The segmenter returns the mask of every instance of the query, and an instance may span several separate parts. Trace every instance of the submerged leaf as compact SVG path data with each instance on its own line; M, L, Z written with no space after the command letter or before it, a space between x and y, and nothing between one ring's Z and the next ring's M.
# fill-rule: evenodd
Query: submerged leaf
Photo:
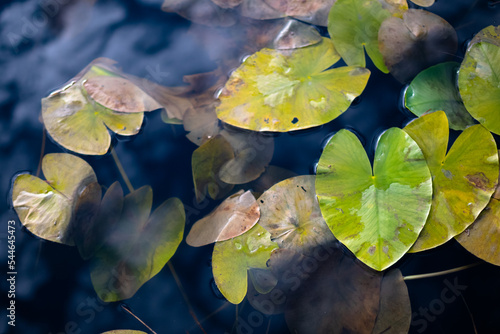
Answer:
M259 268L263 269L267 268L266 264L269 259L271 252L278 247L275 243L270 240L270 235L264 228L257 224L251 229L245 233L235 238L220 242L215 243L212 259L212 268L215 281L218 288L228 301L234 304L239 304L244 298L247 292L247 287L248 283L247 276L247 270L251 268Z
M40 238L69 245L74 245L70 223L72 218L74 205L81 191L91 184L98 181L91 166L81 158L65 153L46 154L42 161L42 171L47 181L43 181L37 177L27 174L20 175L15 179L12 192L13 206L22 224L31 232Z
M260 215L260 210L255 198L250 191L243 192L241 189L239 192L229 197L223 202L213 211L208 215L195 223L191 229L186 239L187 243L192 246L197 247L203 246L214 242L227 240L238 236L244 233L253 227L259 219Z
M449 23L439 16L424 10L414 9L410 9L403 14L403 18L391 17L384 21L380 27L378 38L378 45L382 54L386 66L394 77L401 82L407 82L414 78L419 72L428 67L444 61L451 55L455 54L458 44L457 39L457 35L454 29Z
M360 261L379 271L386 269L399 260L410 248L417 238L424 225L429 212L432 198L432 187L431 176L423 154L415 141L403 131L397 128L391 128L384 133L379 140L375 154L373 172L368 158L360 142L354 134L346 130L341 130L333 136L325 148L318 164L316 182L316 191L323 216L335 237L350 249Z
M286 15L295 17L301 20L315 25L326 26L328 19L328 12L336 0L268 0L264 0L269 6L277 11ZM254 0L246 0L250 2Z
M412 315L410 300L407 287L405 283L402 275L399 269L389 270L383 277L381 284L379 310L372 334L395 334L408 333L410 328Z
M500 71L498 65L500 62L500 38L498 32L498 27L491 26L484 29L474 38L469 47L459 70L458 83L460 92L465 106L471 115L489 130L496 134L500 134L500 115L498 112L498 107L500 103Z
M283 26L276 36L273 42L273 48L283 50L300 48L316 44L321 42L322 38L318 31L313 27L309 25L303 23L294 19L286 18L284 22Z
M431 210L425 226L410 251L415 252L433 248L442 244L463 231L472 223L487 204L496 187L499 173L498 152L493 136L481 125L477 125L467 128L456 140L450 151L446 154L448 142L448 124L445 113L441 111L422 116L403 128L419 145L427 161L433 180L433 197Z
M315 178L313 175L304 175L291 178L283 181L273 186L259 197L258 201L261 208L261 216L259 224L267 230L271 235L271 240L277 242L280 248L288 248L298 252L308 253L315 247L331 243L335 239L325 222L321 213L316 196L314 184Z
M470 252L479 258L495 265L500 266L500 201L496 199L492 198L486 208L481 213L475 222L463 232L459 235L455 237L460 244Z
M119 221L113 226L109 226L108 233L105 244L98 250L91 263L91 275L92 283L99 297L106 302L111 302L131 298L141 286L159 272L173 255L182 240L184 227L185 217L184 209L181 201L176 198L170 198L161 205L150 215L152 200L152 191L150 187L143 187L125 196Z
M365 50L372 61L378 69L385 73L389 73L385 65L378 44L378 32L382 22L391 16L391 12L383 8L381 3L376 0L337 0L330 10L328 21L328 30L336 49L348 65L366 67L365 54Z
M130 330L114 330L110 331L107 331L100 334L148 334L142 331Z
M332 42L325 37L321 43L291 51L286 53L270 49L263 49L246 59L240 67L233 72L220 96L221 103L217 110L218 117L223 121L234 126L255 131L278 131L282 132L307 128L323 124L334 119L347 109L351 103L365 88L370 73L366 68L352 67L343 67L326 70L339 59Z
M297 174L287 169L272 165L269 165L266 169L264 173L256 180L249 184L249 187L258 193L262 193L267 190L271 187L279 182L289 178L297 176Z
M72 83L42 99L42 113L43 121L48 132L55 141L67 149L83 154L102 155L108 151L111 142L111 138L108 129L118 134L126 136L137 134L143 121L143 112L126 114L115 112L96 103L88 97L84 87L84 82L95 76L112 74L105 69L95 65L90 68L86 73L77 75Z
M410 0L417 5L424 7L429 7L433 5L435 1L436 0Z
M187 19L199 24L210 26L230 26L236 23L236 16L234 12L220 7L215 3L210 0L164 0L162 6L162 10L166 12L174 12Z
M296 291L287 299L285 317L289 328L292 333L346 333L371 334L373 329L379 308L381 275L370 270L338 251L321 261L317 261L317 269L308 272L308 278L302 280L295 276L290 276L289 280L296 279L297 283Z
M405 106L412 112L419 117L427 113L442 110L445 112L448 119L450 128L456 130L463 130L467 127L474 124L474 120L465 108L456 85L457 75L459 64L455 62L446 62L431 67L419 73L413 80L405 91Z

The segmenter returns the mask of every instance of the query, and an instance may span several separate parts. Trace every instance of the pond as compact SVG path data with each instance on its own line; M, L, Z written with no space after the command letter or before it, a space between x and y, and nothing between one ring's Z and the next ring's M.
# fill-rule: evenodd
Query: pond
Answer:
M288 311L270 315L258 307L259 298L230 304L227 291L238 285L241 280L223 286L214 276L213 267L230 262L231 257L217 258L212 244L192 248L185 240L194 224L220 205L225 198L240 189L262 192L273 184L242 181L234 187L218 188L220 197L200 194L193 181L194 153L202 142L197 133L188 136L184 126L153 106L132 137L124 130L118 135L112 133L111 143L99 154L73 152L85 143L79 138L68 144L57 139L41 114L41 100L65 85L96 58L105 57L117 63L101 63L108 77L125 77L143 87L191 87L155 92L172 101L172 110L189 96L191 102L210 98L215 94L233 110L231 98L238 84L221 91L229 75L239 75L238 67L274 54L268 48L257 60L251 55L272 42L285 25L285 19L253 20L239 16L240 1L187 1L199 11L177 10L180 14L162 11L162 0L44 0L0 2L0 54L2 74L0 81L1 128L0 149L2 168L0 189L5 198L1 203L0 260L5 273L2 296L6 302L2 310L1 333L99 333L119 329L164 333L312 333L329 332L344 320L346 331L370 333L378 311L369 310L372 291L382 289L371 280L379 276L376 265L365 265L352 255L350 245L335 243L333 260L316 260L312 266L302 265L287 284L297 284L290 298L275 303ZM96 262L82 259L78 248L40 238L24 227L14 209L12 194L15 178L22 174L40 175L41 156L53 153L75 154L91 166L104 194L118 180L126 195L130 190L125 177L136 190L148 184L153 189L152 206L154 210L167 199L175 197L182 201L185 214L185 226L183 238L168 264L123 301L103 302L95 291L91 277ZM376 148L391 127L403 128L416 116L405 107L404 94L412 78L429 65L420 58L433 56L413 52L401 56L412 64L423 62L415 73L395 62L390 68L394 76L378 69L386 66L369 53L366 59L366 69L350 72L353 83L365 74L367 82L358 93L352 93L340 112L319 122L307 118L300 105L290 105L288 110L299 113L287 121L285 128L261 127L265 134L255 135L256 122L235 123L221 111L218 117L227 121L225 136L216 136L227 145L233 141L244 148L256 142L261 146L251 160L258 166L246 165L238 171L234 165L223 178L254 181L268 165L279 167L278 180L294 175L328 174L323 154L343 135L359 139L370 161L377 160ZM395 306L407 287L409 299L401 308L411 305L410 333L500 333L500 267L473 256L453 238L441 246L421 252L405 254L408 248L389 264L405 277L474 265L470 268L445 275L410 280L388 287L389 291L404 290L387 303ZM447 53L447 46L429 43L440 52L437 62L454 61L459 66L473 37L485 27L500 25L500 3L492 0L439 0L426 9L447 21L456 32L458 49ZM327 45L330 28L320 25L327 18L314 18L313 33L301 43ZM192 115L193 128L216 126L221 124L200 114ZM316 53L316 57L333 58L334 48L327 46ZM154 243L155 231L137 244L137 250ZM269 194L260 201L271 201L270 212L282 205ZM217 9L217 15L208 15L217 3L237 9ZM449 148L463 131L451 130ZM331 6L330 1L308 1L326 6L321 13L327 13ZM274 89L265 79L255 86L260 89ZM320 73L335 62L321 61ZM266 102L254 109L274 112L280 108L265 109ZM424 221L430 208L431 196L429 191L426 206ZM64 168L56 166L54 175L65 175ZM270 103L286 101L285 92ZM246 175L254 167L260 170L255 177ZM302 23L301 29L311 34L309 23ZM347 65L339 55L336 69ZM386 58L402 50L399 43ZM314 188L313 177L299 185L310 185ZM294 61L307 61L307 55L301 54ZM400 196L401 206L412 204ZM493 71L500 68L498 62L490 64ZM318 192L322 209L325 196ZM198 173L208 173L204 163ZM308 104L321 106L321 99ZM183 1L165 1L173 6ZM423 9L409 1L410 8ZM16 260L13 267L8 266L9 260ZM364 274L371 278L367 281L360 279ZM15 311L7 309L15 301ZM227 28L209 27L216 23ZM197 74L212 72L206 78ZM500 137L492 134L498 146ZM86 131L97 131L91 124Z

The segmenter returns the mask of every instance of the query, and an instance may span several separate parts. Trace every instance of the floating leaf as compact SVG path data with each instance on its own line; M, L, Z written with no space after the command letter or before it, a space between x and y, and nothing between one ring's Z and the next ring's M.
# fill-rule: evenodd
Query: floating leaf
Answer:
M500 38L495 27L491 26L482 30L473 40L467 51L459 71L458 82L460 92L465 106L471 115L489 130L496 134L500 134L500 116L498 113L498 107L500 103L500 69L495 65L500 63Z
M242 16L258 20L268 20L281 18L287 15L272 7L264 0L244 0L240 8L240 13Z
M215 112L215 106L203 107L194 109L194 108L187 110L184 115L183 120L184 129L189 132L186 136L189 140L199 146L217 135L220 131L219 121Z
M69 226L72 216L75 203L81 191L90 184L97 181L95 174L91 166L82 159L71 154L59 153L45 155L42 161L42 169L46 182L37 177L27 174L20 175L15 179L12 192L13 207L18 215L22 224L31 232L39 237L44 239L69 245L74 245L73 237Z
M373 172L368 158L360 142L354 134L346 130L341 130L333 136L325 148L318 164L316 183L316 191L323 216L335 237L350 249L360 261L379 271L386 269L400 259L410 248L417 238L424 225L429 212L432 196L432 187L431 176L422 152L415 141L403 131L397 128L391 128L384 133L379 140L375 154Z
M216 243L214 247L212 262L213 275L217 286L228 301L234 304L239 304L244 298L247 292L247 270L250 268L267 268L266 263L269 259L271 252L278 247L275 243L270 241L270 235L264 228L257 224L249 231L235 238Z
M91 263L91 275L92 283L99 297L106 302L111 302L131 298L143 284L158 273L173 255L182 240L184 227L185 217L184 209L181 201L176 198L168 199L150 215L152 200L152 191L150 187L145 186L125 196L122 211L119 222L109 227L107 241L97 252Z
M244 0L210 0L217 5L222 8L233 8L241 4Z
M320 262L317 269L309 273L310 277L305 280L298 280L298 289L287 299L285 317L289 328L292 333L347 333L368 334L372 333L379 306L381 275L373 272L338 251Z
M143 113L118 113L104 107L90 100L85 93L83 82L96 74L107 73L101 68L94 66L78 80L60 90L53 93L46 98L42 99L42 115L45 126L51 137L58 143L68 149L82 154L101 155L105 154L108 150L111 142L111 138L108 129L118 134L126 136L137 134L143 121Z
M270 136L266 136L259 133L251 132L252 133L223 130L221 134L232 146L234 153L234 157L222 165L219 172L219 176L222 181L228 184L242 184L247 183L256 179L264 172L266 167L272 159L274 151L274 139Z
M445 113L441 111L426 115L415 120L403 129L417 142L423 152L432 175L433 183L433 196L432 207L427 222L418 239L411 249L412 253L436 247L444 243L463 231L472 223L487 204L497 185L499 169L497 147L491 134L482 126L478 125L467 128L456 140L450 151L446 154L448 142L448 124Z
M378 35L378 44L386 66L394 77L401 82L407 82L424 69L430 66L437 64L446 60L450 55L454 55L457 49L457 35L454 29L449 23L439 16L424 10L414 9L410 9L403 14L403 18L391 17L384 21L380 27Z
M379 50L378 39L378 32L382 22L391 16L391 12L383 8L381 3L376 0L337 0L330 10L328 21L328 30L336 49L348 65L365 67L366 65L364 50L368 55L377 68L383 72L388 74L388 70L385 65L382 54Z
M303 21L316 25L326 26L328 19L328 12L336 0L311 0L307 1L301 0L264 0L270 7L288 16L292 16L298 18ZM246 0L251 1L253 0Z
M409 295L408 290L401 273L399 269L389 270L383 277L381 284L379 310L372 334L395 334L408 333L410 328L412 315Z
M222 241L236 237L251 229L257 222L260 216L260 208L251 192L241 190L229 197L223 202L213 211L208 215L195 223L185 241L191 246L198 247L218 241Z
M283 50L300 48L316 44L321 42L322 38L318 31L313 27L291 18L288 18L283 21L283 26L276 36L273 42L273 48Z
M75 243L83 259L87 260L94 256L95 254L105 242L105 240L108 235L108 229L113 226L119 221L122 210L123 202L123 191L118 180L109 187L101 202L101 187L96 183L92 183L86 187L79 197L75 207L73 220L72 224Z
M433 5L435 1L436 0L410 0L417 5L424 7L428 7Z
M477 219L471 226L455 238L459 243L470 252L479 258L490 263L500 266L500 201L496 199L492 198L486 208L481 213Z
M90 97L103 106L107 108L115 111L132 113L150 111L162 108L163 107L159 103L130 81L124 78L109 76L96 76L88 79L83 82L83 86Z
M440 110L444 111L449 121L450 128L456 130L463 130L467 127L474 124L474 120L470 115L465 108L456 86L457 72L459 64L455 62L446 62L431 67L419 73L413 80L405 91L405 106L416 115L420 117L424 114Z
M316 196L314 184L315 178L313 175L306 175L291 178L283 181L273 186L259 197L258 201L261 208L261 216L259 224L267 230L271 235L271 240L278 243L280 248L287 248L304 253L308 253L314 248L321 245L328 244L335 239L325 222L321 213Z
M218 117L223 121L237 127L258 131L278 131L282 132L307 128L323 124L330 121L338 116L349 107L353 99L361 93L366 85L370 73L366 68L348 67L343 67L326 70L339 59L334 47L329 39L324 38L322 43L284 53L277 50L263 49L246 59L240 67L233 72L220 96L221 103L217 110Z
M277 183L284 180L292 177L297 176L297 174L287 169L273 165L269 165L264 173L256 180L249 184L249 187L258 193L262 193Z
M277 283L277 279L269 269L255 268L250 268L248 271L248 276L252 282L251 286L259 293L266 294L270 292L275 287ZM249 289L246 294L248 294Z
M218 135L194 150L192 157L192 167L194 184L197 202L201 202L205 197L207 192L212 199L217 199L221 198L231 190L233 186L223 183L218 176L220 168L228 161L234 158L233 150L231 146L223 136Z

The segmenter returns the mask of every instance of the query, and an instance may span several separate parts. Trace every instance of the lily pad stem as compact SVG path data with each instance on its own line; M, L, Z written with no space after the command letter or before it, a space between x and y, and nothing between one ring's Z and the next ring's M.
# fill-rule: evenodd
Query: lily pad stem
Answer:
M153 330L144 322L132 312L129 308L122 304L121 306L123 310L124 310L130 314L135 318L149 330L154 334L158 334Z
M174 278L184 300L188 307L189 312L192 317L202 332L206 334L206 333L194 312L191 304L185 292L181 282L173 266L170 261L167 264ZM120 173L130 192L135 191L120 161L114 148L114 146L111 150L111 154L118 169Z
M406 276L402 279L407 280L411 280L425 278L439 276L448 274L460 271L474 267L482 263L483 262L476 262L478 263L474 263L467 265L451 269L443 271L436 272L424 274L412 275Z

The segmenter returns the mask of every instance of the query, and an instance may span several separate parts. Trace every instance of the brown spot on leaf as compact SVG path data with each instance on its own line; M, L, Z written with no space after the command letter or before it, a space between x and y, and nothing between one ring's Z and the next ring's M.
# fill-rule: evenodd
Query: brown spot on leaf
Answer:
M377 246L371 246L370 248L369 246L368 252L371 256L372 255L375 253L376 247Z
M466 177L469 182L473 184L474 184L474 186L483 190L488 190L490 189L489 185L490 181L489 180L483 172L479 172L479 173L472 175L467 175Z

